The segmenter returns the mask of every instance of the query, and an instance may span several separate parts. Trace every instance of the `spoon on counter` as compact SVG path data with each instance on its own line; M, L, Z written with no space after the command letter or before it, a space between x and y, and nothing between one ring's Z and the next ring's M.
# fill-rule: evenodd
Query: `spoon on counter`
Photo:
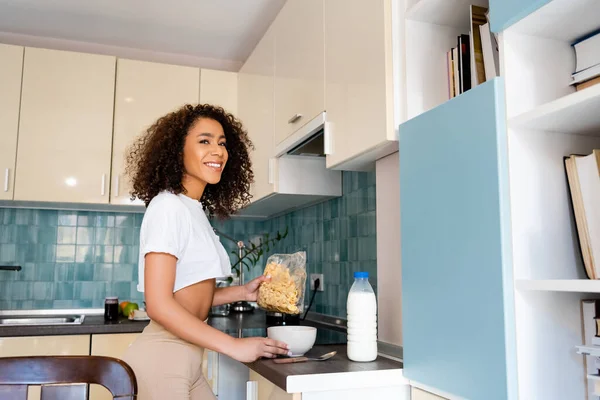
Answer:
M301 357L287 358L274 359L273 362L278 364L282 364L295 363L309 361L323 361L327 360L331 358L337 354L337 350L332 352L328 353L316 358Z

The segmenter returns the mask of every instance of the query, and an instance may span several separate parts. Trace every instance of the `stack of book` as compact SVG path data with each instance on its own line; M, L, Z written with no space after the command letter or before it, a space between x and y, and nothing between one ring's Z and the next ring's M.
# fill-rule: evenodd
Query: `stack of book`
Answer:
M576 61L575 71L573 72L571 85L575 86L576 90L578 91L594 85L600 82L600 31L595 32L586 36L578 41L573 45Z
M448 97L453 98L478 85L499 75L499 57L497 37L490 30L488 8L471 5L470 12L470 32L457 36L457 45L447 52L448 90Z

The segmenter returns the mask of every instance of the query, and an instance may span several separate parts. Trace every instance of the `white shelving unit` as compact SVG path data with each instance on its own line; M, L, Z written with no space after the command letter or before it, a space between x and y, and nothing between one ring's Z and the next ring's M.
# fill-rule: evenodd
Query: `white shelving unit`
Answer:
M553 0L500 34L501 73L505 78L512 227L512 250L515 285L515 319L519 399L586 399L584 358L575 347L582 344L581 299L600 298L600 280L587 280L581 256L576 227L573 215L563 158L573 153L590 154L594 148L600 148L600 85L577 92L569 85L575 66L575 54L571 45L578 38L600 28L600 2L593 0Z
M468 34L470 30L470 8L471 4L488 8L488 0L406 0L405 21L404 25L406 72L405 80L406 96L406 119L411 119L449 100L448 95L448 77L446 55L450 49L457 46L457 37L461 34Z
M537 291L560 292L587 293L600 293L600 280L572 279L557 279L555 280L517 280L516 285L517 289L527 291Z

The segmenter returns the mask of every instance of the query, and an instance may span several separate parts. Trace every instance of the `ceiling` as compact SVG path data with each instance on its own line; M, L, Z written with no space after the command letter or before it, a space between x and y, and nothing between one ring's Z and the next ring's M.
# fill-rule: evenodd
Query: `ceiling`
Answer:
M106 53L112 53L118 56L133 56L138 58L159 59L206 67L236 70L242 65L284 4L286 0L0 0L0 42L25 45Z

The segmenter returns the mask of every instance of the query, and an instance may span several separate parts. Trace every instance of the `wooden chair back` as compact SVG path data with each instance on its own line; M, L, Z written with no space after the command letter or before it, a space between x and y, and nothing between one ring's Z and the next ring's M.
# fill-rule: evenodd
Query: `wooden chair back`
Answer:
M123 361L112 357L96 356L30 356L26 357L12 357L0 358L0 400L27 400L27 390L29 385L41 385L41 400L86 400L87 384L100 384L110 391L114 399L123 400L134 400L137 395L137 382L133 371L130 366Z

